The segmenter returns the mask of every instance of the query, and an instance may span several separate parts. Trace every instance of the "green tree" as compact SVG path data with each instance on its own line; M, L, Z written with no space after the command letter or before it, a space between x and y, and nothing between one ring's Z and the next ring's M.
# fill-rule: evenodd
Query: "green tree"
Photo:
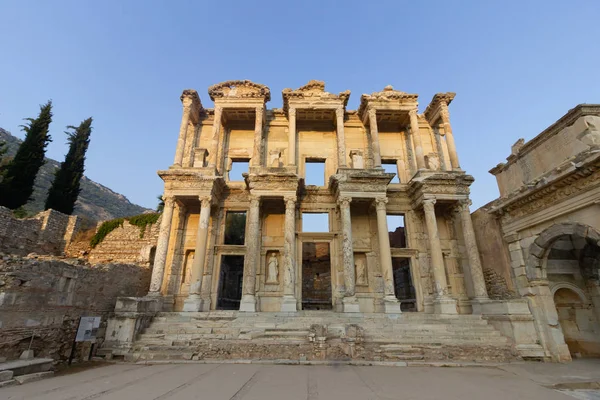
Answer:
M40 107L40 113L36 119L31 118L27 118L28 123L22 126L23 130L26 134L25 139L19 148L14 158L11 160L3 171L3 178L0 184L0 205L7 207L11 209L16 209L26 204L33 192L33 187L36 176L39 170L44 163L45 152L47 145L51 140L49 133L49 126L52 120L52 103L49 101Z
M158 203L156 209L156 210L158 213L162 213L164 209L165 203L162 195L158 195L160 196L157 196Z
M48 194L45 205L45 209L53 209L69 215L73 212L77 198L80 192L80 182L84 172L85 155L89 145L92 128L92 117L82 121L78 127L68 126L67 129L71 129L73 132L65 132L68 136L69 150L59 169L56 171L54 180Z
M0 181L2 180L1 178L2 172L5 168L7 162L8 161L4 159L4 157L8 150L6 142L2 141L4 142L0 142Z

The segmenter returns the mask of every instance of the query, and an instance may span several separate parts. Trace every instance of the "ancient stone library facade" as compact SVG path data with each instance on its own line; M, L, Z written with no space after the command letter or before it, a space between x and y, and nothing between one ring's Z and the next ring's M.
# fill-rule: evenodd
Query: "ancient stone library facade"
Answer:
M422 115L417 112L417 96L388 88L362 97L358 111L345 109L351 92L327 93L323 82L313 81L295 90L283 90L283 109L267 109L272 94L266 86L247 81L230 81L212 86L208 91L215 108L204 108L196 91L187 90L182 94L183 115L173 166L158 173L165 183L165 210L161 225L150 292L163 295L176 311L203 311L227 309L246 311L267 311L330 310L349 313L399 313L403 310L443 314L470 314L488 299L469 211L469 186L474 180L460 168L447 109L455 94L451 93L436 94Z

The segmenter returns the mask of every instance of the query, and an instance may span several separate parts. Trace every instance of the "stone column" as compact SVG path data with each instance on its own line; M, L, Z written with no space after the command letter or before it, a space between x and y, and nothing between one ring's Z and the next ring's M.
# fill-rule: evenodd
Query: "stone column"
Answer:
M345 145L344 120L344 107L340 107L336 108L337 134L338 160L338 168L347 168Z
M353 198L344 196L339 198L338 203L341 213L342 241L342 252L344 276L345 288L345 293L343 301L343 308L344 312L359 312L359 305L355 295L355 270L353 254L352 232L351 225L351 219L350 204Z
M288 111L289 125L288 132L289 130L288 137L288 166L295 166L296 164L296 109L290 107Z
M469 261L470 274L472 279L474 291L474 299L477 304L473 304L473 313L481 313L481 303L485 302L489 300L478 250L469 207L469 200L466 200L459 203L458 207L460 215L465 245Z
M441 107L440 115L444 126L444 130L446 138L446 142L448 147L449 156L452 169L460 169L458 157L454 140L449 118L449 113L447 104L443 103L442 102Z
M202 310L202 303L201 295L203 268L205 264L209 221L211 206L211 201L210 197L199 197L201 204L200 215L198 223L195 250L195 255L192 267L189 296L184 302L183 311L190 311L197 312Z
M447 280L446 275L443 257L437 224L434 205L437 201L434 199L427 199L423 201L423 205L430 247L430 253L431 267L433 271L435 288L434 293L434 312L440 314L457 314L456 301L448 296Z
M417 111L418 110L414 109L409 112L411 131L415 148L415 156L418 170L426 168L424 159L424 155L421 136L420 133L418 119L417 115Z
M384 297L385 313L401 313L400 303L395 295L393 272L391 253L389 238L389 233L387 223L387 218L386 205L388 201L387 198L376 198L376 207L378 234L380 261L381 269L384 281Z
M252 166L259 167L261 163L262 146L263 128L263 121L264 109L261 105L261 107L256 107L255 116L254 147L252 157Z
M216 106L214 109L214 116L213 120L212 133L211 148L209 152L210 161L208 166L215 169L218 158L218 152L220 129L221 128L222 112L223 110L221 106Z
M243 279L242 298L240 304L240 311L251 312L256 312L256 300L255 296L256 284L256 268L259 261L258 257L261 237L259 231L259 221L260 197L251 194L250 199L250 208L248 212L246 233L245 237L246 245L246 253L244 267Z
M295 296L295 279L296 275L295 260L295 235L296 201L296 197L284 197L285 204L284 251L283 275L284 289L283 287L284 294L281 307L281 312L293 312L297 311L297 304Z
M183 106L183 113L182 118L177 145L174 162L175 166L181 167L183 159L187 133L190 118L191 108L193 101L191 97L182 95L181 99Z
M376 116L376 110L370 107L368 111L369 115L369 119L371 139L372 143L373 157L373 167L377 168L381 167L381 161L380 146Z
M150 287L148 294L157 296L160 295L165 269L172 221L175 202L175 198L172 196L165 196L164 199L165 205L164 205L157 243L154 263L152 271Z

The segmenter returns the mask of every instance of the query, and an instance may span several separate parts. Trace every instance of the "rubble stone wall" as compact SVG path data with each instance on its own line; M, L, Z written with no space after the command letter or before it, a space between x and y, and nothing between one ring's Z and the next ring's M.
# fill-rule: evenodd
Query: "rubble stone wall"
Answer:
M0 356L9 359L17 358L31 344L36 356L50 357L60 361L68 359L80 316L102 316L102 322L98 336L100 344L103 340L108 315L114 310L117 297L124 296L141 296L147 294L151 273L149 269L134 265L114 264L89 265L80 260L59 259L48 256L25 257L0 255ZM89 345L78 345L78 353L86 355Z
M39 213L31 218L18 219L13 216L11 210L4 207L0 207L0 252L21 255L25 255L31 253L57 255L61 255L72 238L79 229L81 223L76 216L70 216L51 209Z
M512 279L510 262L508 257L508 253L504 243L500 226L495 216L487 211L484 206L476 211L472 214L473 227L475 233L485 278L487 291L491 299L510 299L516 296Z

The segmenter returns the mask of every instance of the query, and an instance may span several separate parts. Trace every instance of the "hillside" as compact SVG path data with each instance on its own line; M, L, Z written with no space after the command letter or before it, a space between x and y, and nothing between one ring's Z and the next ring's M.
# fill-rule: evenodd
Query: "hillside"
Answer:
M90 220L98 221L140 214L148 210L145 208L131 203L125 196L121 195L98 183L91 180L84 176L81 183L82 189L75 207L74 214ZM46 162L42 167L36 179L32 199L25 207L28 211L35 213L43 210L45 200L53 179L55 171L59 168L60 163L52 159L46 158ZM0 142L5 141L8 145L8 155L13 157L22 141L5 130L0 127Z

